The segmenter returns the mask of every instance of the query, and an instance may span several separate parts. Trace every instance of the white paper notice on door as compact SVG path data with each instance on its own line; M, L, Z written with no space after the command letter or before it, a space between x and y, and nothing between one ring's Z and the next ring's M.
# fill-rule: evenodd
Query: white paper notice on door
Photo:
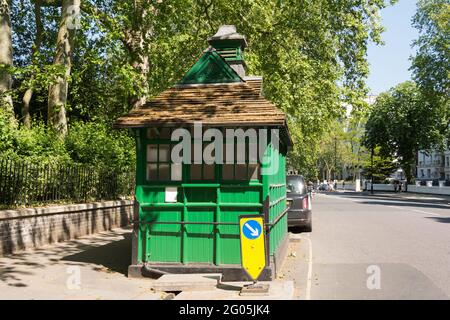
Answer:
M165 202L170 202L168 203L177 202L177 199L178 191L177 187L166 187L165 190Z

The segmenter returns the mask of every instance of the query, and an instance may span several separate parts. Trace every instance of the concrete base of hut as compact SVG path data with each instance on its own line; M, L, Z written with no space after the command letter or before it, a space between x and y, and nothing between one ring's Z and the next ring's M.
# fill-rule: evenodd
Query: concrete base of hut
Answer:
M144 264L136 264L128 266L128 277L133 278L143 278L148 277L153 278L157 278L164 274L191 274L214 273L222 273L222 281L252 281L242 268L241 265L219 265L195 263L196 264L166 263L146 263ZM274 254L270 256L270 264L263 271L260 276L259 281L271 281L275 280L287 255L289 239L287 234L285 238L281 243L278 249Z

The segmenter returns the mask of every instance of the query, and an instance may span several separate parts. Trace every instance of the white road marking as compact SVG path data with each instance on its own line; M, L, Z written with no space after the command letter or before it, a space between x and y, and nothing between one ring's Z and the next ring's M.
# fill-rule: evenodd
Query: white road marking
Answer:
M312 258L313 257L312 250L312 242L308 234L308 237L302 237L302 239L304 239L308 241L309 252L308 263L307 283L306 290L306 300L311 300L312 277L312 265L313 267Z
M434 213L429 212L420 210L413 209L412 211L414 211L420 213L431 215L438 216L440 216L440 214Z
M418 213L432 215L436 216L440 216L440 214L434 213L429 212L415 209L411 209L397 206L388 205L387 207L393 208L396 209L406 210L410 212L412 211Z

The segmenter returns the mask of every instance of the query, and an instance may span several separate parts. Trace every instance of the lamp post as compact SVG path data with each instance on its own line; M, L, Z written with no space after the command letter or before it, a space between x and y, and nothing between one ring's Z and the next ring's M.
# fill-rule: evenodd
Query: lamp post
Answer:
M372 195L374 191L373 189L374 179L373 175L374 171L373 163L374 151L374 149L372 145L371 152L371 193Z
M334 137L334 173L333 177L335 181L336 180L337 166L337 139L338 138Z

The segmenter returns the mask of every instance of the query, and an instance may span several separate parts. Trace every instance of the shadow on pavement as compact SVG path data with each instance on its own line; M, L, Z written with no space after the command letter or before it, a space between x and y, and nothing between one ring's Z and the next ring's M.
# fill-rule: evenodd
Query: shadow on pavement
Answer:
M445 223L450 223L450 217L425 217L428 219L432 219L438 222Z
M61 259L63 261L70 261L75 262L90 263L104 266L106 268L111 271L120 273L127 275L128 266L131 264L131 234L124 234L124 239L112 242L102 246L96 247L82 251L81 252L66 256Z
M345 192L338 192L340 193L331 192L325 194L332 195L337 197L341 196L345 196L347 198L360 199L364 199L368 201L372 200L389 200L391 205L394 201L399 203L400 206L402 202L406 203L403 205L413 205L407 202L415 202L414 206L420 206L434 208L432 207L439 208L447 209L449 208L448 204L450 204L449 200L447 198L436 195L427 195L440 199L431 199L421 198L417 199L407 198L400 196L394 193L386 195L386 194L375 194L373 195L365 193ZM402 194L406 196L411 196L411 194L406 193ZM368 204L377 204L375 203L366 203ZM423 203L419 205L417 202ZM365 203L367 202L360 202Z
M111 230L105 233L100 233L72 240L61 242L35 249L21 252L0 257L0 281L9 286L20 287L27 287L24 279L39 273L50 266L83 266L87 263L97 265L92 269L101 270L98 265L102 266L106 268L111 272L115 271L126 275L128 266L131 261L131 234L126 230L118 231Z
M288 232L290 232L294 234L300 234L304 232L304 229L301 227L288 227Z

